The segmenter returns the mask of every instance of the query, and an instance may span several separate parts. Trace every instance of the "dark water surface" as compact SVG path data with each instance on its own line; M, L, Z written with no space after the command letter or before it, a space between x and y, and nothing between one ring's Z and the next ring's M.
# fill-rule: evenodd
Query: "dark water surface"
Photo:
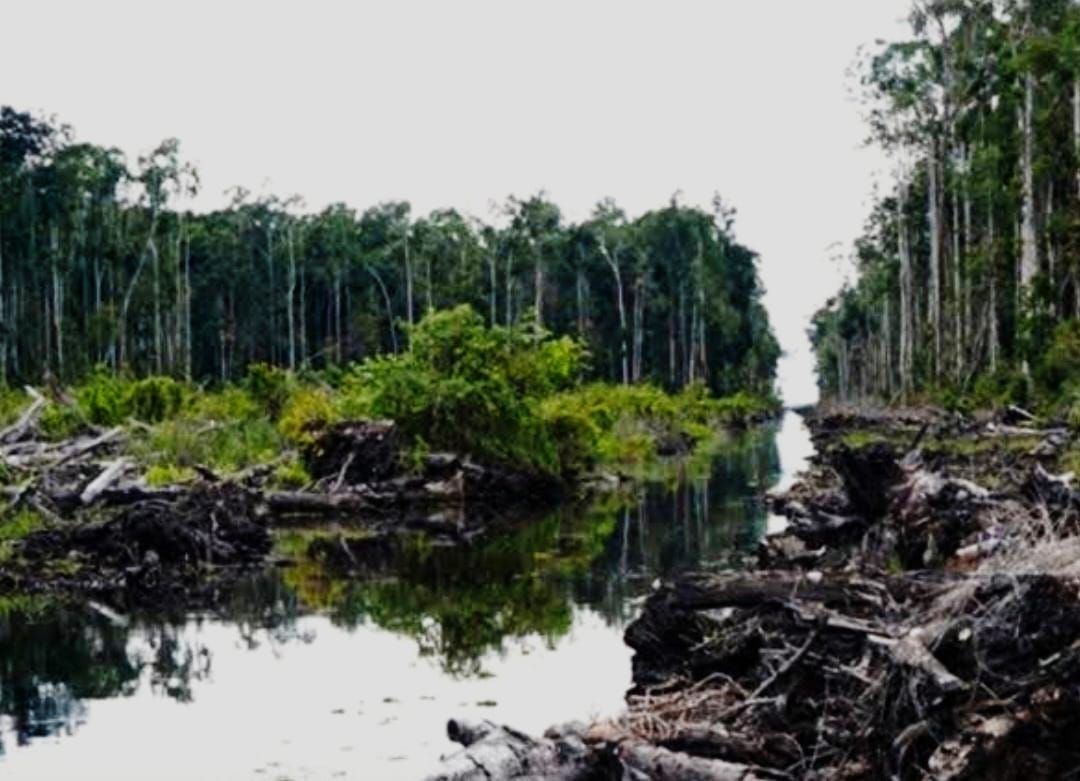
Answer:
M655 579L687 569L729 567L754 546L771 521L755 496L794 475L812 450L801 419L788 413L781 425L735 437L710 458L670 468L627 499L608 498L588 508L567 508L467 549L435 548L418 542L400 546L365 580L336 579L312 563L255 577L230 594L227 608L212 616L119 616L95 604L56 604L34 599L0 600L0 778L6 779L409 779L422 777L452 745L443 736L449 716L492 719L537 733L553 723L616 713L630 681L630 654L621 636Z

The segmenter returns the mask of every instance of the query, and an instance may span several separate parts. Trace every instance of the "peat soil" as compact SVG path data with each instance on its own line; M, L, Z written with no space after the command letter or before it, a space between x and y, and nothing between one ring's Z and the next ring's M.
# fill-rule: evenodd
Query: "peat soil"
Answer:
M626 711L614 721L557 727L537 739L497 725L449 723L449 734L466 748L447 759L431 780L512 779L844 779L1060 779L1080 773L1080 495L1066 466L1077 459L1073 434L1064 428L1042 426L1021 410L970 419L933 410L822 410L808 415L818 453L799 483L766 500L788 522L785 530L761 541L755 568L735 572L691 575L658 586L625 636L635 655Z

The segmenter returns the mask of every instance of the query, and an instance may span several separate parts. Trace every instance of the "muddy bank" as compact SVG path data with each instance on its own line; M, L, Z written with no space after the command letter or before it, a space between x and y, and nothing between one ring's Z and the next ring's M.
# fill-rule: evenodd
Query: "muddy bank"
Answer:
M489 778L842 779L1047 779L1068 777L1080 764L1080 497L1066 467L1075 444L1069 431L1010 416L965 419L930 411L860 413L846 410L811 417L818 454L802 481L769 502L789 521L786 531L762 542L757 570L683 577L656 590L625 637L634 650L633 685L622 717L578 730L590 758L531 773L492 761L490 746L472 757ZM437 778L472 778L462 773Z
M419 533L443 544L465 544L515 516L515 507L551 507L571 490L556 478L480 464L454 454L432 454L410 462L392 423L346 422L320 433L302 455L312 482L301 490L282 490L272 485L272 464L225 476L196 465L197 480L178 485L148 486L142 468L127 455L124 429L92 430L66 442L48 442L40 436L35 415L42 405L35 405L14 425L0 432L0 459L10 483L0 488L7 500L6 525L25 514L34 527L18 533L0 528L0 592L80 592L112 596L126 603L185 604L196 607L212 602L221 587L252 568L289 564L272 555L272 528L342 522L361 534L365 546L376 547L402 533ZM329 553L356 562L355 555L344 542Z

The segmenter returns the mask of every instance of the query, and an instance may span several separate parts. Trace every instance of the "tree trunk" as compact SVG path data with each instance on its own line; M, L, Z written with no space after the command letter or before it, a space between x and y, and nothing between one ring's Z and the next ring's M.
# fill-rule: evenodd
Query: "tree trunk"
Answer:
M64 300L63 279L60 269L59 260L60 255L59 240L59 228L53 225L50 232L50 251L52 286L52 313L55 338L57 377L61 382L65 375L63 343L63 304Z
M619 318L621 370L623 384L627 385L630 381L630 374L628 365L627 322L624 292L620 267L616 259L610 253L605 243L601 240L600 245L601 253L612 272L615 281L616 305ZM635 307L636 305L636 293L635 295Z
M365 264L364 268L373 278L381 292L387 313L390 339L392 350L395 354L398 352L398 344L395 330L391 299L387 289L381 278L372 266Z
M539 326L543 326L544 319L543 314L544 288L544 267L542 251L534 247L535 255L534 279L535 293L534 305L536 321Z
M293 227L290 223L287 234L289 267L288 274L286 304L288 351L288 363L290 371L296 369L296 351L294 301L296 285L296 264Z
M935 380L940 379L941 371L942 342L941 323L942 308L941 291L941 222L939 188L939 173L937 155L937 141L932 138L930 142L930 154L928 160L928 179L927 212L929 228L930 255L929 260L929 319L933 341L933 376Z
M489 299L490 317L489 321L490 327L494 328L497 323L497 269L496 267L497 259L494 253L488 254L489 278L490 286Z
M1021 252L1019 276L1020 286L1020 301L1022 307L1038 270L1038 255L1035 219L1034 182L1034 103L1035 81L1033 73L1027 72L1024 79L1024 98L1021 116L1022 148L1021 160L1022 172L1022 207Z
M1073 101L1072 105L1073 115L1073 130L1074 150L1079 160L1080 158L1080 77L1073 80ZM1076 174L1077 195L1080 199L1080 164L1078 164Z
M3 238L3 228L2 215L0 215L0 388L6 388L7 384L8 327L8 322L6 318L5 303L6 290L4 283Z
M992 206L988 209L987 224L987 250L989 286L989 355L991 372L996 371L997 367L999 346L997 288L997 270L995 261L996 253L995 242L996 244L994 211Z
M404 238L404 259L406 283L406 321L411 328L414 324L414 298L413 275L411 260L408 231L406 231Z
M907 400L913 388L914 360L913 278L906 213L907 184L902 177L898 183L897 221L898 225L898 249L900 260L900 373L902 396Z

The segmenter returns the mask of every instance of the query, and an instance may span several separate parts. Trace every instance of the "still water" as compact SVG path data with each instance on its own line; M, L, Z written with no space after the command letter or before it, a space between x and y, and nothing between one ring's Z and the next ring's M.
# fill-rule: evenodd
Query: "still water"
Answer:
M484 718L538 733L553 723L616 713L630 682L630 654L621 637L655 580L686 569L735 567L771 523L757 495L792 478L813 450L801 418L789 412L780 425L734 437L711 457L664 470L633 495L557 512L464 550L403 544L365 579L339 579L310 563L246 580L216 615L119 616L91 605L22 600L0 602L0 777L6 779L184 779L411 779L424 776L453 745L444 737L448 717Z

